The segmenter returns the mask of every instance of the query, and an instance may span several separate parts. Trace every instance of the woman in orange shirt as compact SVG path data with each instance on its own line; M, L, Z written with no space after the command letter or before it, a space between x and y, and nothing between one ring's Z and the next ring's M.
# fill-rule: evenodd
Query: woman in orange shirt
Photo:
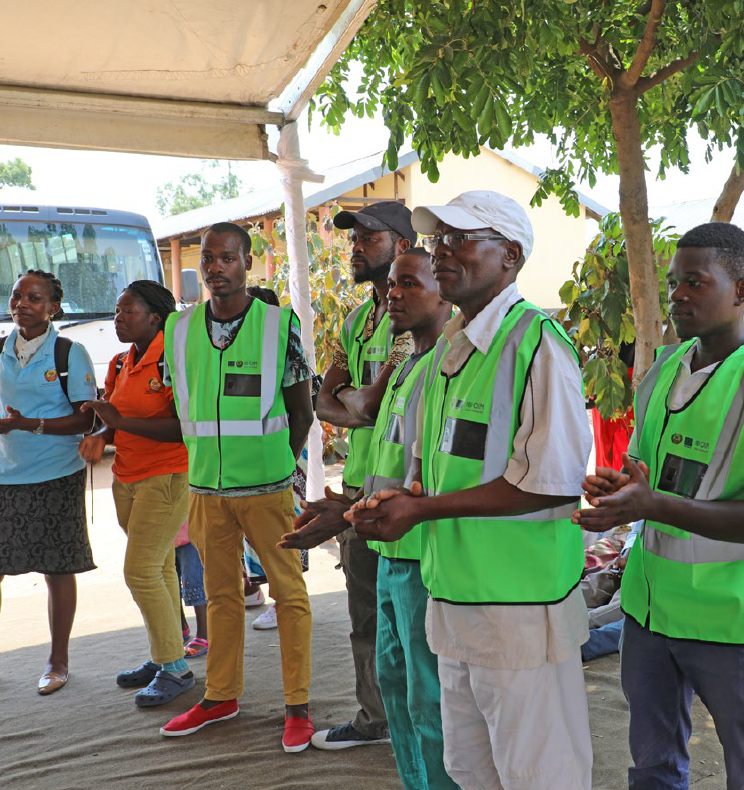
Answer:
M168 290L156 282L140 280L131 283L118 298L115 313L115 330L120 341L131 344L130 349L111 360L106 380L104 400L88 402L82 408L95 411L106 427L82 440L79 453L86 460L98 463L108 442L115 445L113 494L119 523L128 536L124 565L125 580L142 614L148 634L152 658L135 670L122 672L115 678L119 687L141 687L134 701L141 708L165 704L196 684L185 660L180 621L180 595L174 557L174 540L187 515L188 506L187 453L181 437L180 423L175 415L172 390L163 384L163 330L167 316L176 309L174 298Z

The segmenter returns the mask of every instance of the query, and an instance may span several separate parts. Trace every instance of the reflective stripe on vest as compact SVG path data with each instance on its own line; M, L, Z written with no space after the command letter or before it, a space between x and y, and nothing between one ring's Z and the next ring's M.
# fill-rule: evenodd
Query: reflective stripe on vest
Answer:
M522 402L532 363L545 332L552 332L574 350L564 331L539 309L523 301L512 306L495 335L487 354L475 350L457 372L447 377L442 371L445 349L440 345L435 353L437 363L424 396L425 410L422 469L424 486L429 496L473 488L500 478L506 470L520 422ZM422 536L422 578L434 599L464 604L551 603L564 599L578 583L584 565L583 543L579 529L569 519L578 502L562 506L517 516L439 519L424 525ZM524 556L530 556L530 567L525 569Z
M192 486L218 491L262 486L289 481L295 468L295 460L289 442L289 421L281 387L292 317L288 310L254 301L248 309L233 341L223 349L215 348L208 334L205 304L168 317L165 329L165 353L173 380L175 402L182 428L183 438L189 454L189 481Z
M356 389L372 384L379 374L383 365L389 356L392 336L388 313L385 312L372 334L366 341L361 341L369 313L377 308L374 302L371 298L351 312L344 322L341 334L341 343L347 355L351 382ZM343 472L343 480L346 485L355 488L361 488L364 484L367 459L372 436L373 428L365 426L348 429L349 449Z
M274 383L268 375L261 375L261 420L238 420L204 421L181 420L181 427L183 436L206 437L215 437L219 434L227 436L259 436L277 432L289 428L288 418L286 414L273 417L267 417L274 401ZM187 379L186 356L186 345L190 323L196 305L179 313L174 329L173 351L175 363L174 389L179 405L179 413L188 418L190 401ZM279 327L280 315L279 309L265 312L262 336L262 363L264 370L275 370L278 362Z
M744 348L733 353L717 367L684 407L673 412L667 406L684 357L695 341L664 348L638 390L636 401L641 401L641 422L636 426L639 457L649 465L651 487L670 496L682 496L706 501L744 499ZM737 644L744 643L744 544L714 540L661 523L648 521L629 558L622 585L622 606L625 612L651 630L670 637Z
M365 494L403 485L413 459L413 445L416 439L418 403L425 384L430 352L416 360L410 359L400 365L391 377L381 404L371 443L365 483ZM390 542L368 541L369 547L387 558L419 560L421 553L421 526L417 525L397 541Z

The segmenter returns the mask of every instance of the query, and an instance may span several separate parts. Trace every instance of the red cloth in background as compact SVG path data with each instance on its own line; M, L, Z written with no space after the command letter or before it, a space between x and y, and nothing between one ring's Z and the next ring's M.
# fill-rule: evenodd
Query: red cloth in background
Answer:
M596 466L612 468L618 471L622 468L622 453L626 453L633 430L634 412L632 405L623 417L605 421L596 408L592 408L592 417L595 448ZM628 366L628 373L632 381L633 367Z
M596 466L612 468L619 471L622 466L622 453L626 452L632 432L634 414L632 406L625 416L607 421L603 420L597 408L592 409L596 462Z

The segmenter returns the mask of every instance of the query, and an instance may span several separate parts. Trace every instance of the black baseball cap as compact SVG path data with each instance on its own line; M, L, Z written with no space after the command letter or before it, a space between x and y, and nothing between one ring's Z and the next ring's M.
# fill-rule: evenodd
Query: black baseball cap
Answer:
M351 229L356 222L371 230L386 231L395 231L415 245L417 235L411 224L412 211L403 204L396 201L382 201L370 204L358 211L340 211L333 219L334 225L341 229Z

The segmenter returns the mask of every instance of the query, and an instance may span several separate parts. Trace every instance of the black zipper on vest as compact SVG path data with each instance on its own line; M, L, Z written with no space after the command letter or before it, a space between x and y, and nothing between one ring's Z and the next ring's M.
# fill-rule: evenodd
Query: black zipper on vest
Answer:
M220 404L222 384L222 367L223 349L220 347L218 384L217 397L217 428L218 450L219 458L218 489L222 488L221 480L222 468L221 434L220 423Z

